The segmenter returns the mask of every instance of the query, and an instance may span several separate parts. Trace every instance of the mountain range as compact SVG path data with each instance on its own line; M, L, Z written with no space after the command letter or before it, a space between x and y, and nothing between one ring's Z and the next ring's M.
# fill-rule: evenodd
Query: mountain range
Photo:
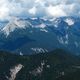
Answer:
M80 34L80 19L78 16L77 18L73 17L61 17L59 18L53 18L49 19L41 18L29 18L25 19L21 18L14 18L10 21L0 22L0 27L1 25L0 32L0 50L9 51L13 53L22 54L28 54L43 53L52 51L58 48L60 48L68 51L77 55L79 55L80 53L80 36L79 38Z

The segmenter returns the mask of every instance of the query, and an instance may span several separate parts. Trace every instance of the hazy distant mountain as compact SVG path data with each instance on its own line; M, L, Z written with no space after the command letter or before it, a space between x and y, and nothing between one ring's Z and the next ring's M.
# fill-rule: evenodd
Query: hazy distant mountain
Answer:
M75 56L66 51L65 51L61 49L57 49L49 53L44 53L33 55L24 56L14 55L10 53L6 52L0 51L0 80L65 80L70 79L68 80L73 80L73 77L75 77L74 80L78 79L79 80L80 78L80 76L76 74L80 73L79 72L80 68L80 58L77 56ZM75 73L77 73L73 76L69 74L73 74ZM70 78L68 77L66 76L70 76Z
M40 53L49 52L53 50L53 49L60 48L67 50L71 52L74 52L76 54L80 54L80 36L79 38L80 34L80 18L70 17L63 17L61 18L56 18L48 19L40 18L36 18L22 19L16 18L10 21L3 23L2 21L0 24L2 24L3 25L1 29L0 30L0 48L1 50L5 50L13 52L25 54Z

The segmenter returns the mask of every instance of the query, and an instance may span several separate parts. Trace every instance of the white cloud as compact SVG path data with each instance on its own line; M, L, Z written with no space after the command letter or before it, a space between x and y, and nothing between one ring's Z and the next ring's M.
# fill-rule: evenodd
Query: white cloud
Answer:
M53 16L59 17L64 16L80 16L80 0L0 0L0 19L3 19L1 20L9 18L11 16L24 16L22 15L26 16L24 15L29 16L33 17L31 16L37 16L42 17L46 16L50 17L48 16L52 17L50 16L54 17Z
M6 18L10 16L9 15L8 12L9 14L9 10L6 6L2 6L0 9L0 19Z
M35 0L36 5L45 6L46 1L42 0Z
M61 8L63 7L59 5L55 6L49 5L51 6L47 7L46 12L48 11L48 12L51 16L58 17L63 16L67 16L67 15L63 9Z
M37 9L38 8L34 7L30 9L29 8L29 13L33 15L35 15L37 10Z

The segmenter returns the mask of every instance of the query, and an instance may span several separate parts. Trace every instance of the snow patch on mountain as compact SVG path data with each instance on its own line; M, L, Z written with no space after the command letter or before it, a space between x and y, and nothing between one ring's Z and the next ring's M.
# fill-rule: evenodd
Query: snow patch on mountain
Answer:
M49 31L45 29L40 29L40 31L48 33L47 32Z
M37 53L44 53L49 51L47 49L39 48L32 48L30 49Z
M23 28L21 29L26 29L26 27L29 27L27 26L31 24L27 21L22 20L18 20L18 18L16 21L16 19L11 21L4 27L3 28L1 31L3 31L6 36L7 36L11 33L9 32L13 32L14 30L19 28L19 29Z
M47 21L49 19L42 17L41 19L45 21Z
M20 52L20 56L23 56L23 54L24 53Z
M54 18L52 19L54 27L57 28L60 26L58 25L61 21L62 20L58 18Z
M25 28L24 22L20 21L16 21L12 22L13 21L10 22L1 30L8 36L10 32L12 32L17 28Z
M33 28L43 28L43 29L47 26L43 23L41 23L41 24L33 26Z
M45 28L46 26L46 25L42 23L42 24L39 25L40 28Z
M59 43L64 45L65 43L67 45L69 41L68 39L68 35L67 34L64 38L62 37L57 37L59 42Z
M52 22L56 20L57 18L56 19L55 17L48 20L51 22Z
M37 20L37 18L33 17L35 18L31 18L31 20Z
M64 20L66 21L65 22L70 26L74 25L74 21L72 19L68 18Z

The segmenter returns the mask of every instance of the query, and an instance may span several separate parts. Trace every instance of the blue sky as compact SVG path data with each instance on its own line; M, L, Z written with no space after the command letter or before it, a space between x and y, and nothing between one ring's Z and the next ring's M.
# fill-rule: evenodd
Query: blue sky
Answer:
M0 18L1 20L8 19L9 19L14 16L19 16L34 17L44 17L48 18L51 17L55 17L70 16L79 16L80 14L80 0L0 0Z

